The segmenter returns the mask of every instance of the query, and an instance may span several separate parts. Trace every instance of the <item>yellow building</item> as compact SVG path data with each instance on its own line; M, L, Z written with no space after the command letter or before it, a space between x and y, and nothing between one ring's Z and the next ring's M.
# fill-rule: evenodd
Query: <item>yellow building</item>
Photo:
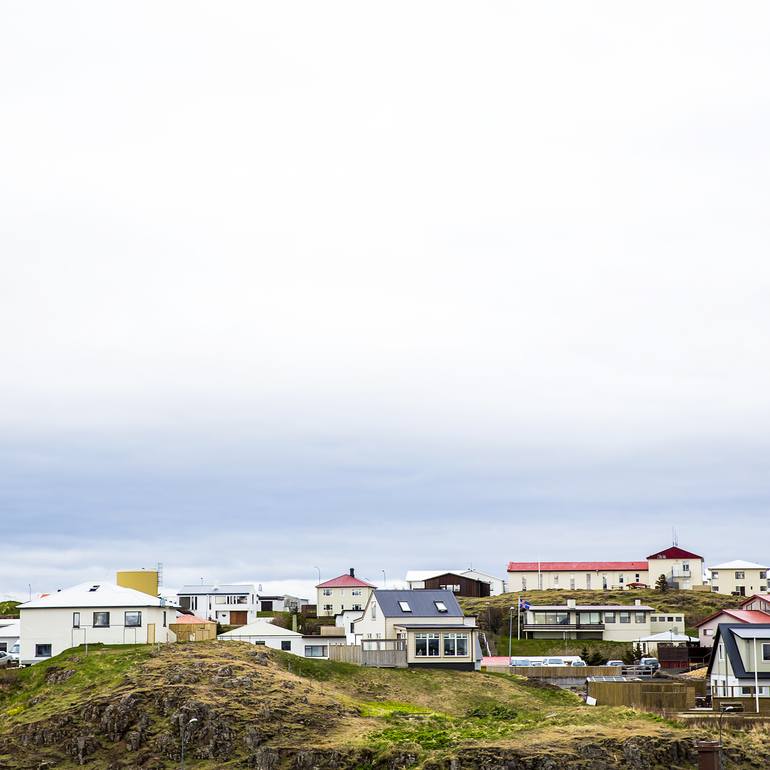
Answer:
M159 576L157 570L135 570L131 571L118 571L116 574L116 582L119 586L132 589L153 596L159 596Z

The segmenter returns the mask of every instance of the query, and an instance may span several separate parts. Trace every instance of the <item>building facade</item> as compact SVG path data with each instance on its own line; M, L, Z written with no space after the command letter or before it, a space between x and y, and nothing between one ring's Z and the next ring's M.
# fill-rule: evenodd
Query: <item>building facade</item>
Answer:
M344 574L330 580L320 583L316 586L317 594L317 617L331 617L347 611L361 611L367 603L372 592L376 588L373 584L355 577L355 569L351 568L348 574Z
M508 575L508 590L515 592L552 589L571 590L615 590L649 586L649 575L646 561L578 562L550 562L538 561L536 562L510 562L507 569Z
M178 592L178 602L181 607L200 617L227 625L241 626L256 620L259 609L259 597L253 584L226 584L220 585L202 584L183 586Z
M84 583L20 605L21 665L32 664L59 654L67 649L84 644L145 644L175 642L175 636L168 626L176 618L176 608L164 599L109 583Z
M469 568L461 570L446 569L440 570L411 570L406 573L405 581L410 589L452 590L457 596L472 597L482 597L499 595L506 591L506 583L501 579L483 572Z
M664 575L669 586L674 589L683 590L700 589L704 587L704 562L701 556L676 546L672 546L647 557L649 577L652 585L656 584L661 575Z
M711 584L711 592L744 596L750 596L754 594L763 593L768 590L768 582L767 577L768 567L756 563L740 560L736 560L716 565L709 568Z

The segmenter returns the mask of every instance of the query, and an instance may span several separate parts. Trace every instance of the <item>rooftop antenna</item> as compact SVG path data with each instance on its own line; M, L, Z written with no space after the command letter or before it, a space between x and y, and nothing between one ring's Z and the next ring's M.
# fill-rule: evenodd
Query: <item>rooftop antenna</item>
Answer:
M672 529L672 545L674 546L678 546L678 538L676 530L673 526Z

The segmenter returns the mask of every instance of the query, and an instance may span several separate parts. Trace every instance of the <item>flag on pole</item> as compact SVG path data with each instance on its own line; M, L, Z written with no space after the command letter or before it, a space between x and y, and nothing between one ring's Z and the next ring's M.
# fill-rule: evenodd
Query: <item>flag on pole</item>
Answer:
M522 610L526 610L530 609L530 603L526 600L520 597L519 602L519 609Z

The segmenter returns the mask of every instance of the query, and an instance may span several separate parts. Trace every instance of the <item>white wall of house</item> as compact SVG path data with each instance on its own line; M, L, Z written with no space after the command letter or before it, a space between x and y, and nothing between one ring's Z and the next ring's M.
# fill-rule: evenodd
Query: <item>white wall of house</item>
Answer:
M732 567L715 567L710 569L711 587L712 592L750 596L754 594L761 594L766 592L768 588L767 571L766 567L749 568L745 567L738 568Z
M21 649L20 660L21 664L32 664L59 654L65 650L85 643L92 644L98 643L114 645L127 644L145 644L149 641L166 643L176 641L176 635L168 629L168 623L173 623L176 613L171 607L105 607L33 608L20 610ZM125 613L141 612L141 625L127 628ZM100 627L94 625L94 613L109 613L109 627Z
M260 608L259 597L253 585L242 586L222 586L220 591L199 592L181 590L177 593L180 605L202 618L228 625L232 623L231 612L246 612L246 622L250 623L257 619Z
M652 586L656 583L660 575L664 574L669 582L676 585L680 590L691 590L696 586L702 586L704 582L703 578L704 568L703 560L699 558L680 558L676 559L660 558L648 559L648 570Z
M0 621L0 651L10 651L13 646L20 640L20 622L17 620L9 620L5 619Z
M642 569L631 571L551 571L545 570L539 571L513 571L508 573L507 590L511 592L522 592L526 591L555 589L568 590L585 590L622 589L635 582L649 585L649 573Z
M237 634L237 629L235 633L229 632L218 637L219 641L227 642L238 641L244 642L260 646L265 646L272 649L280 650L300 656L304 656L304 645L302 635L288 632L284 635L274 634L265 635L256 633L252 634L248 633L241 635Z

